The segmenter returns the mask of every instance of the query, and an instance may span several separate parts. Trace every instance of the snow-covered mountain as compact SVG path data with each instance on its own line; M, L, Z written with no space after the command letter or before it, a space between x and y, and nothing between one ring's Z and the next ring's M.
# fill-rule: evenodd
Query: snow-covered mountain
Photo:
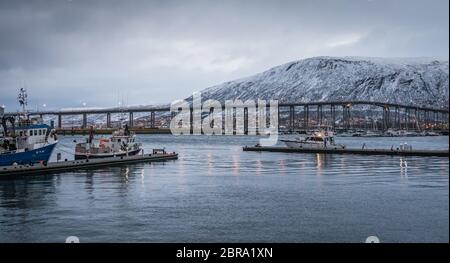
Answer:
M277 66L256 75L232 81L208 88L202 91L203 100L211 98L221 101L232 99L239 99L243 100L252 99L277 99L281 102L339 101L350 100L361 100L396 103L402 104L440 108L448 108L449 98L449 62L423 58L392 59L382 58L336 57L314 57Z

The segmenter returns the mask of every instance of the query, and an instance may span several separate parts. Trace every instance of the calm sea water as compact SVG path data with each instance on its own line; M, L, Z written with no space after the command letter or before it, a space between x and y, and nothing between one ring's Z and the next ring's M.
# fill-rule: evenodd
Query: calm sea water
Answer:
M78 236L81 242L363 242L368 236L375 235L383 242L449 242L449 158L303 154L243 152L241 146L258 143L257 137L226 137L151 135L141 135L140 139L148 153L153 148L163 148L179 152L179 160L162 163L147 163L74 172L0 180L0 242L64 242L67 236ZM369 148L388 148L407 142L415 148L430 149L449 149L449 137L418 137L414 138L338 138L338 142L357 147L365 143ZM62 137L57 150L67 156L73 149L74 141L83 137Z

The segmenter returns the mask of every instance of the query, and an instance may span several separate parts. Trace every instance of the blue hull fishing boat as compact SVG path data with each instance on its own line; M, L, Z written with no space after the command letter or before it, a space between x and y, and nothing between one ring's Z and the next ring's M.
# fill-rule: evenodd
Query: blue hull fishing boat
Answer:
M22 165L26 164L43 163L47 163L55 147L56 143L54 143L49 145L32 150L20 152L14 152L10 153L8 152L4 153L0 153L0 166L7 166L15 164Z
M0 110L0 118L3 129L0 133L0 166L21 165L31 165L35 163L47 163L57 143L58 143L55 130L49 126L42 123L42 119L38 118L29 118L25 111L26 99L26 91L21 88L19 96L19 101L24 108L23 113L17 114L17 118L10 116L4 116L3 110Z

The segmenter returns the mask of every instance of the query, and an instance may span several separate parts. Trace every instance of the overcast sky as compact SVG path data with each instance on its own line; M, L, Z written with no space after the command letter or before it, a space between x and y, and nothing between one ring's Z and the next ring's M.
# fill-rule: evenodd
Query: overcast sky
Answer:
M447 60L449 55L449 0L380 0L248 1L137 1L86 1L76 0L28 1L0 1L0 105L5 105L7 111L17 109L16 94L19 87L26 86L29 94L29 108L35 109L45 104L47 109L55 109L65 107L80 107L85 103L87 107L115 107L120 100L129 105L164 103L189 96L192 92L227 81L247 76L290 61L315 56L430 57Z

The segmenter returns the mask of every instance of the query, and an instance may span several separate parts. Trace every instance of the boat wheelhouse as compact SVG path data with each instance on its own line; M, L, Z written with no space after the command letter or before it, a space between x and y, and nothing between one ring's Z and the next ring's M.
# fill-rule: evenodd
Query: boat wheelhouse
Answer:
M141 151L141 144L136 141L136 135L129 131L127 127L118 130L114 132L110 138L101 138L97 141L93 141L93 131L92 128L89 137L85 142L76 144L75 149L75 159L103 158L109 157L124 156L129 156L139 154Z
M334 136L333 132L329 131L315 131L309 136L292 139L285 139L280 141L285 143L287 147L293 148L316 149L345 149L345 145L335 143Z

